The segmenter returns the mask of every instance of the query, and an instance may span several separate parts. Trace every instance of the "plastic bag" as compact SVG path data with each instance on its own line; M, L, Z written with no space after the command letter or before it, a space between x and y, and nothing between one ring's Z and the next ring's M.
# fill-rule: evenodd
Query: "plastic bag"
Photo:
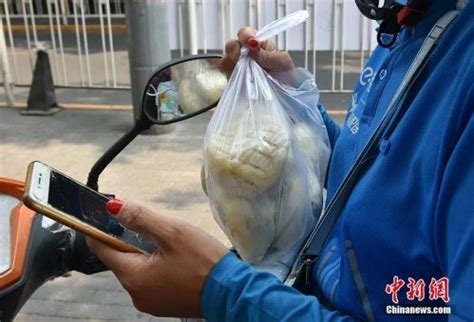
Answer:
M281 279L285 277L304 240L315 224L322 209L323 199L323 186L329 157L331 152L326 128L317 107L319 96L316 86L310 76L296 88L281 84L247 55L248 51L245 47L206 131L204 143L204 169L207 192L214 217L241 257L260 269L272 272ZM308 15L306 11L299 11L266 26L256 35L257 39L264 40L305 20Z

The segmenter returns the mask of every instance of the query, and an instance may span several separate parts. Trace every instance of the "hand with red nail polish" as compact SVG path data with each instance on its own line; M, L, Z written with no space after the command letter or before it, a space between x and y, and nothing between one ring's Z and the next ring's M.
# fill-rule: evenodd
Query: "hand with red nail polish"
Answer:
M250 49L250 54L262 68L266 69L270 74L283 83L291 85L296 85L298 80L297 73L292 59L288 52L278 51L276 45L269 40L264 41L260 41L255 37L256 33L256 30L250 27L244 27L239 30L238 36L238 40L231 40L226 43L225 50L225 55L221 62L221 66L229 76L230 75L240 56L240 50L243 45Z
M153 255L147 255L136 253L124 253L111 248L94 239L87 238L87 243L89 247L113 272L130 295L136 308L141 311L158 316L193 317L200 317L200 298L207 276L216 263L228 252L227 248L217 240L198 228L176 218L160 215L134 203L114 199L107 202L106 207L108 212L112 215L124 226L151 239L156 243L158 249Z

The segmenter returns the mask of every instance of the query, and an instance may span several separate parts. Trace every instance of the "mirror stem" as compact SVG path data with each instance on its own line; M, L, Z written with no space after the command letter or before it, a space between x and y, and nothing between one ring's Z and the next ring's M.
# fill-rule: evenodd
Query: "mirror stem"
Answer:
M96 162L91 169L88 176L87 182L87 186L93 190L98 191L98 179L100 175L103 171L118 154L129 144L141 133L151 127L152 124L153 123L141 120L137 120L133 128L132 128L116 141Z

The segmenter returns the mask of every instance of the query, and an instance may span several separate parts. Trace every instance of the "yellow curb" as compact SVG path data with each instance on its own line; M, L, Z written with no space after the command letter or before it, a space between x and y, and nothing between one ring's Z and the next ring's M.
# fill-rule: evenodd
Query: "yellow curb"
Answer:
M116 110L131 111L133 106L125 104L94 104L72 103L61 103L60 106L66 109L90 110ZM27 102L16 102L16 108L23 109L27 107ZM0 102L0 108L4 108L9 107L7 103L3 102Z
M29 24L26 28L24 25L11 25L12 32L26 32L26 30L32 31L33 27ZM111 28L113 32L123 33L127 31L127 25L112 25ZM91 24L86 26L86 32L100 32L101 28L100 24ZM74 24L70 25L60 25L62 32L75 32L76 28ZM36 25L36 30L41 32L42 31L51 31L50 25ZM58 30L58 25L53 25L54 32ZM81 34L83 30L83 25L78 25ZM5 32L8 30L8 26L5 24L3 28ZM104 29L108 31L108 26L104 25Z
M129 111L133 110L132 105L122 104L90 104L70 103L63 103L59 105L67 109L71 109L92 110L120 110Z
M332 116L346 116L347 112L348 111L342 110L331 110L327 111L328 114Z
M16 106L14 107L19 108L26 108L26 103L22 102L16 102ZM0 102L0 108L11 107L5 102Z

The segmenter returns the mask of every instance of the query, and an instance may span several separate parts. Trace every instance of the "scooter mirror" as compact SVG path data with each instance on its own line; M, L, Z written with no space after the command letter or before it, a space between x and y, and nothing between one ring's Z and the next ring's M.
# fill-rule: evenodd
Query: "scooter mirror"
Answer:
M142 105L143 113L152 123L159 124L168 124L183 120L202 113L216 106L227 84L227 77L220 67L221 56L217 55L195 55L175 60L159 68L153 74L147 84L142 99Z

